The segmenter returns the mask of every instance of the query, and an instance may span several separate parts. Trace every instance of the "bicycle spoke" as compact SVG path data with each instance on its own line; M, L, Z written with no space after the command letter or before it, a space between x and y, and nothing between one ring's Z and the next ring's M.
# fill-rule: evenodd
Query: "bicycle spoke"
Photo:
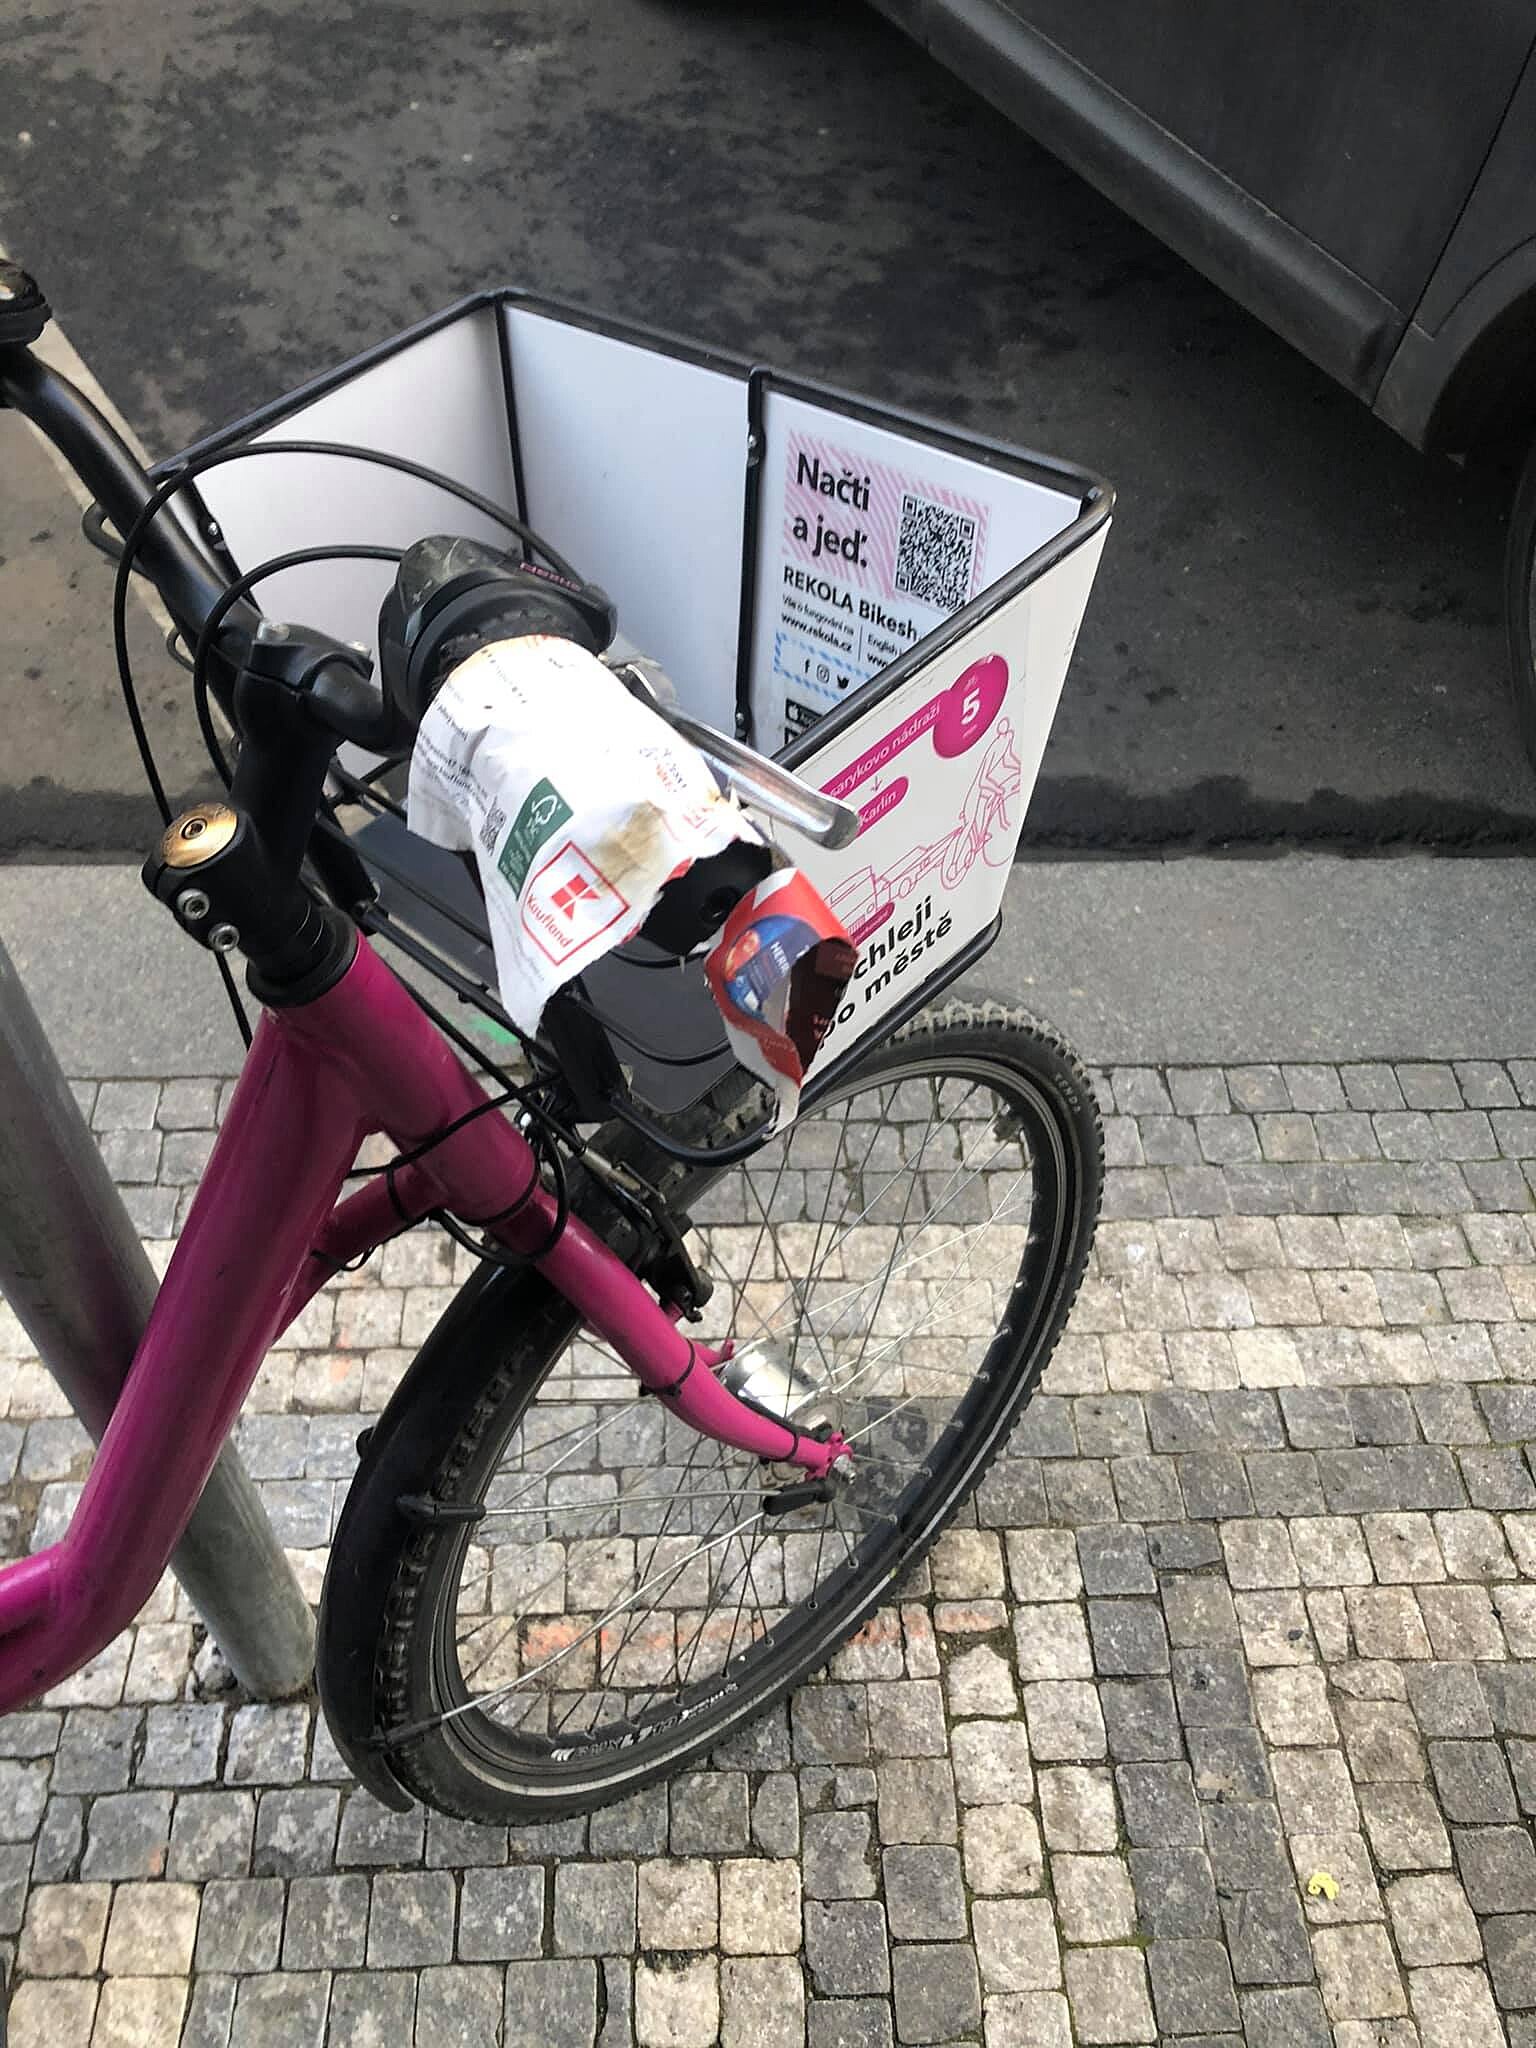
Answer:
M808 1114L733 1172L730 1196L697 1227L697 1256L730 1309L725 1333L742 1347L771 1342L770 1367L793 1376L794 1398L839 1427L857 1455L827 1499L770 1518L763 1499L787 1483L770 1467L660 1416L608 1447L621 1420L658 1412L610 1395L629 1368L586 1330L546 1400L559 1429L540 1440L541 1408L528 1410L527 1443L515 1436L461 1567L459 1661L469 1699L444 1717L478 1708L515 1743L559 1744L561 1760L674 1722L673 1702L716 1698L721 1673L741 1674L804 1626L806 1603L837 1602L873 1568L954 1453L956 1419L985 1380L996 1321L1039 1255L1052 1171L1027 1102L978 1067L881 1076Z

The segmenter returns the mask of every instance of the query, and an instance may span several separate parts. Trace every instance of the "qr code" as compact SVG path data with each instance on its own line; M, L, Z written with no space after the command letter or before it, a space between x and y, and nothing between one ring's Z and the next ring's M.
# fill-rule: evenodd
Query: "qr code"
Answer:
M507 821L507 812L498 804L493 803L488 809L480 827L479 836L482 844L488 853L494 852L496 841Z
M896 590L920 602L949 613L969 601L977 530L974 518L911 493L904 493L894 579Z

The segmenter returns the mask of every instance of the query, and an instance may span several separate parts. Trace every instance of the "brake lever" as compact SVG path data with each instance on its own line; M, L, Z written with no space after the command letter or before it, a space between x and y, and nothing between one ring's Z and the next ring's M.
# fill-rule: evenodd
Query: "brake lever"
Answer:
M614 673L661 718L717 768L731 789L742 799L817 844L834 850L848 846L857 837L862 822L857 810L825 795L778 763L687 714L661 691L649 672L655 666L641 657L614 663ZM661 670L654 671L669 691L670 683Z

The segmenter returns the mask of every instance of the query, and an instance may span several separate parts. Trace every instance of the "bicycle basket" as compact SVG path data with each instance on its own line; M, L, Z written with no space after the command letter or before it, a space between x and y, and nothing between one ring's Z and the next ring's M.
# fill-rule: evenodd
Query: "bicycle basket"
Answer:
M624 637L664 665L688 711L725 731L737 731L862 811L864 830L841 852L795 843L791 852L841 916L861 952L857 973L814 1070L824 1076L896 1025L984 952L997 932L1005 880L1108 528L1112 493L1080 470L513 290L466 300L207 440L191 454L271 439L350 443L419 463L518 513L615 598ZM430 482L332 453L233 461L204 475L192 510L236 570L294 548L363 543L399 547L443 529L505 542L496 524ZM380 881L390 937L499 1027L483 911L458 862L412 837L357 760L350 791L365 819L356 843ZM635 1095L661 1112L684 1107L730 1063L718 1018L695 968L664 970L630 947L583 978ZM265 610L373 646L388 564L341 562L281 572L256 590Z

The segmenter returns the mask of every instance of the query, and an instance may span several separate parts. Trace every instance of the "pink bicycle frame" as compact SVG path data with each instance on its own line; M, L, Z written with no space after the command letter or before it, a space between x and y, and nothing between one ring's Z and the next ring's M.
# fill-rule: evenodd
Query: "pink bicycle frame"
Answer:
M264 1013L221 1134L69 1527L61 1541L0 1571L0 1712L24 1703L77 1670L129 1624L155 1588L270 1344L337 1270L437 1207L485 1226L510 1249L533 1256L534 1263L649 1390L701 1434L821 1477L847 1449L841 1437L813 1440L738 1400L711 1370L729 1354L688 1341L656 1298L603 1242L574 1216L550 1243L558 1212L527 1143L503 1115L476 1116L418 1161L337 1200L363 1139L381 1130L403 1151L419 1145L486 1101L482 1090L363 938L341 981L308 1005Z

